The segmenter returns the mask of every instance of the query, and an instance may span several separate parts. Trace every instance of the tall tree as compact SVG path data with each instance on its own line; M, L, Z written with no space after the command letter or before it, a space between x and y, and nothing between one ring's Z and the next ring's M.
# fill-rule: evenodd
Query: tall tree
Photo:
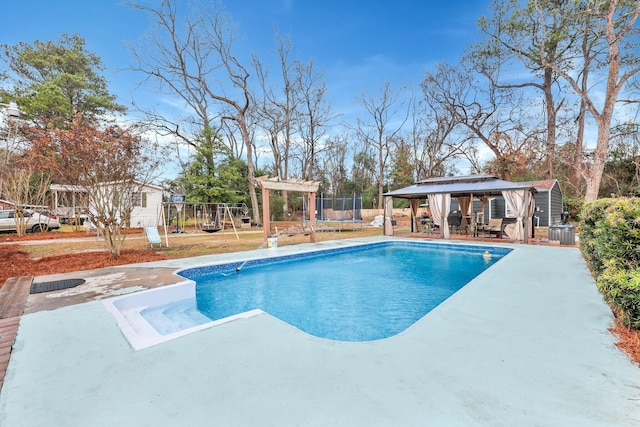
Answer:
M458 124L453 114L435 102L431 102L427 99L419 103L414 96L411 103L411 117L412 125L407 138L411 145L412 154L415 164L415 176L418 181L433 177L445 176L455 170L455 160L469 153L469 145L466 139L457 139L454 134L455 129Z
M541 22L533 7L523 7L521 0L494 0L491 6L492 16L479 18L478 25L488 38L476 44L466 60L479 72L486 76L490 84L502 89L533 89L541 92L544 104L546 120L545 126L546 130L545 145L546 165L544 173L547 179L552 178L555 159L557 116L564 103L563 99L557 100L557 91L554 87L557 80L557 75L552 68L543 64L550 62L555 62L565 64L569 62L567 46L559 44L559 40L569 24L567 17L562 11L569 2L565 0L553 0L536 2L540 8L550 8L560 11ZM529 70L530 74L510 73L510 80L498 79L497 69L517 69L520 65ZM546 36L544 44L531 37L531 31L541 25L545 27L544 32Z
M327 184L323 187L323 191L335 196L346 194L345 184L347 181L347 155L349 147L348 140L345 135L332 137L326 142L326 148L319 157L320 168L323 173L323 177L314 177Z
M84 39L76 34L72 35L62 34L57 43L50 41L36 41L32 44L22 42L15 45L2 45L2 58L8 65L10 71L8 75L13 87L10 91L28 120L30 118L42 126L61 128L69 127L76 114L81 113L85 120L94 120L108 113L122 112L126 109L117 103L115 95L109 93L106 79L99 73L105 69L100 58L86 49Z
M390 176L392 190L409 186L415 182L415 176L414 161L412 158L412 154L411 146L403 140L401 138L396 144L392 157Z
M581 52L588 56L579 57L579 61L591 64L596 75L603 78L604 83L593 86L581 82L582 67L574 67L575 61L571 63L541 56L540 60L542 65L551 69L565 80L583 102L586 110L593 118L597 126L597 140L592 161L583 164L582 172L586 180L585 202L597 199L607 158L615 107L620 94L628 83L640 70L640 56L638 52L639 30L636 24L640 11L640 2L624 0L583 0L569 3L569 7L562 11L572 25L563 31L560 43L573 44L572 34L586 35L586 40L592 47ZM544 51L549 39L548 28L541 24L533 35ZM547 22L557 10L542 7L537 1L533 5L541 22Z
M352 174L351 172L353 186L363 193L363 204L370 208L377 208L378 204L378 187L376 182L377 172L376 159L370 148L362 143L363 147L356 148L356 153L353 158Z
M365 110L367 114L366 119L359 119L356 131L359 139L377 155L377 165L378 209L383 209L383 197L385 181L385 174L393 147L394 142L401 131L408 118L409 110L400 98L401 91L393 90L389 82L383 85L378 96L365 94L356 100Z
M147 80L158 82L160 90L181 98L196 118L192 121L201 124L204 135L215 135L215 120L233 123L240 134L246 154L250 200L254 222L261 223L255 183L254 150L249 116L252 100L249 84L250 73L233 52L234 35L230 17L221 12L214 1L185 5L180 15L179 10L181 3L177 0L162 0L159 5L152 7L137 3L135 7L148 13L158 30L149 37L151 46L134 48L137 65L132 68L145 75Z
M187 164L183 167L178 180L189 201L210 203L223 201L227 203L238 203L242 201L247 202L243 194L238 194L232 184L241 179L246 179L246 174L242 173L244 162L240 159L230 156L228 147L224 146L219 137L209 138L202 136L201 141L197 145ZM206 141L212 141L214 145L210 147ZM245 188L246 194L249 188Z
M278 84L279 89L272 87L268 77L268 71L255 54L254 57L254 64L260 83L260 95L257 95L257 114L260 118L258 125L267 133L274 161L274 174L283 180L289 179L291 154L294 134L299 121L299 111L298 106L300 98L296 92L298 79L296 74L299 70L298 62L292 62L290 58L291 42L288 37L282 38L276 30L277 53L279 62ZM282 196L284 204L284 211L288 211L288 192L283 191Z
M301 141L300 152L302 175L302 179L313 180L313 174L316 167L316 157L320 148L320 142L325 135L332 119L331 107L326 98L326 86L323 73L315 70L313 60L308 64L297 63L296 77L296 91L298 98L299 109L298 132Z

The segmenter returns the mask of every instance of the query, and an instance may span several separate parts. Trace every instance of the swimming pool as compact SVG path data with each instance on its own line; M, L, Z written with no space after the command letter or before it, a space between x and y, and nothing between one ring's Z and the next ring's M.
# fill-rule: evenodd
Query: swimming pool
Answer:
M121 330L134 329L148 335L156 334L159 342L197 330L241 317L248 317L266 312L305 332L323 338L341 341L367 341L385 338L402 332L510 251L506 248L399 241L389 241L328 250L271 257L181 270L179 274L189 280L186 284L164 291L165 297L155 296L152 304L135 294L113 303L131 325L131 319L143 318L145 325L127 326ZM482 257L485 251L490 251L491 258ZM160 295L162 289L151 291Z
M214 321L254 309L260 309L314 336L339 341L368 341L386 338L402 332L499 259L498 253L487 259L482 256L485 249L478 250L468 247L454 247L444 251L441 245L430 246L404 243L371 246L317 256L309 256L257 265L246 265L238 273L212 272L203 274L202 269L180 272L183 276L195 280L197 310Z

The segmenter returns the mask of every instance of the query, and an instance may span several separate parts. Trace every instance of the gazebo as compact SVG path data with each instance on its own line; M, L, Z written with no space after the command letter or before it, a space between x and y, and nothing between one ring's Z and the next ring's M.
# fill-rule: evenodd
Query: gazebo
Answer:
M503 196L507 205L516 218L513 236L515 240L526 242L532 235L532 218L535 207L533 195L536 191L534 187L529 184L506 181L492 175L479 174L464 176L432 178L418 182L411 186L388 192L384 194L384 235L393 235L392 218L393 198L402 198L410 200L411 212L411 232L417 232L418 217L417 215L420 199L427 199L433 221L440 226L440 234L443 239L449 239L449 225L447 219L450 210L451 198L457 198L461 211L465 214L462 218L462 227L466 226L466 215L471 209L470 221L475 222L475 216L473 212L473 199L479 199L482 203L483 208L489 197Z

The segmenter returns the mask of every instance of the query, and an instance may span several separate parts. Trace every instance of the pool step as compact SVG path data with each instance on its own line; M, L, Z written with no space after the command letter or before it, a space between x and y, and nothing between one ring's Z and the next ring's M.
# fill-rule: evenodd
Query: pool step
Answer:
M197 309L195 298L189 298L183 300L146 309L141 311L140 315L163 336L169 334L210 322L212 321Z

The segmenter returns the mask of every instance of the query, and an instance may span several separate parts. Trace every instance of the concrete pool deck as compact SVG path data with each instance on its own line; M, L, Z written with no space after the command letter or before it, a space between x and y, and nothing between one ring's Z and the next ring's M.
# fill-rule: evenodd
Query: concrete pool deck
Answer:
M0 426L156 426L201 425L240 426L248 425L443 426L628 426L640 425L640 371L615 345L615 339L607 330L613 320L577 248L494 244L514 248L512 252L403 333L389 339L363 343L332 342L312 337L267 314L224 324L134 352L101 302L93 301L47 309L44 301L27 305L27 314L22 316L0 400ZM152 281L171 282L165 273L180 268L244 258L240 253L126 266L109 272L112 282L127 281L146 287ZM362 242L384 241L384 237L308 244L246 253L254 258ZM96 293L97 285L89 279L87 285ZM109 289L108 279L102 278L103 289Z

